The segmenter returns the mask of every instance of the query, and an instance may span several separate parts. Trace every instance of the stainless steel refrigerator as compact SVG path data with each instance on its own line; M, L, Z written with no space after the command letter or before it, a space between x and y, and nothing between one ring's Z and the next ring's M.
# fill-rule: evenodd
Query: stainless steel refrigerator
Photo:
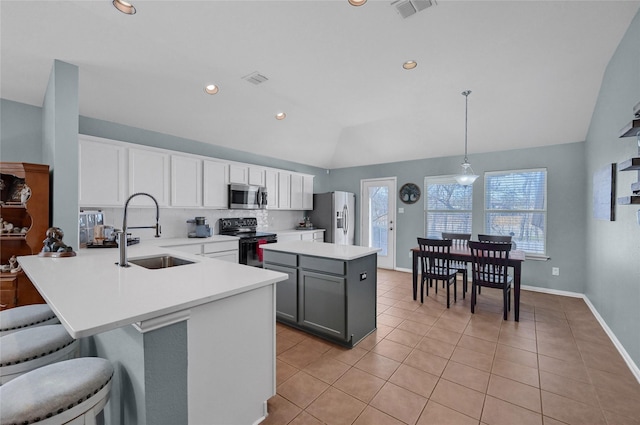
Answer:
M314 194L314 208L310 215L314 227L325 229L325 242L333 243L343 245L354 245L355 241L355 193L337 191L319 194Z

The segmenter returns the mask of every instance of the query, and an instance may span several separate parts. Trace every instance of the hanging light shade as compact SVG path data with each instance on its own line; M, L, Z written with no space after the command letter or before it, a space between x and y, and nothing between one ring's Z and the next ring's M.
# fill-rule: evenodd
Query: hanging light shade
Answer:
M472 169L467 157L467 138L468 116L468 97L471 93L470 89L461 93L465 96L465 151L464 162L461 164L462 168L462 173L455 176L457 182L461 185L467 186L472 185L479 176L474 174L473 169Z

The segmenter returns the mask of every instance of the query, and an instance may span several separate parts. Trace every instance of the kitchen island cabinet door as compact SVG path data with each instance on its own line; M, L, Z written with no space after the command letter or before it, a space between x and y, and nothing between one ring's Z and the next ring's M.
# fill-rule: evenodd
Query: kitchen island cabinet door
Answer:
M126 151L124 147L108 143L99 142L81 137L79 141L79 206L97 206L101 207L112 206L123 206L126 200Z
M270 264L264 268L289 275L287 279L276 284L276 318L283 319L296 323L298 320L298 286L297 269L292 267L288 267Z
M308 271L303 269L300 273L300 300L302 304L301 311L301 323L312 330L346 341L346 312L345 308L346 298L346 278Z

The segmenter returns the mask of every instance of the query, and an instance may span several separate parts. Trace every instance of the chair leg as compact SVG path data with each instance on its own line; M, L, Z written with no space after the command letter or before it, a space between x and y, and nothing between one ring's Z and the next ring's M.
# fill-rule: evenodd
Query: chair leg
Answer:
M454 279L453 283L454 289L454 302L457 302L457 279L455 276Z
M475 283L472 283L471 296L471 309L472 315L475 311L476 295L476 287Z
M449 308L450 304L450 286L449 282L446 282L443 279L443 285L446 283L447 298L447 308ZM437 287L437 284L436 285Z
M467 277L468 279L467 270L465 269L463 269L463 299L465 299L465 296L468 288L467 288L468 286Z
M507 320L509 308L508 306L509 302L509 298L507 289L506 287L503 291L503 319L506 320Z

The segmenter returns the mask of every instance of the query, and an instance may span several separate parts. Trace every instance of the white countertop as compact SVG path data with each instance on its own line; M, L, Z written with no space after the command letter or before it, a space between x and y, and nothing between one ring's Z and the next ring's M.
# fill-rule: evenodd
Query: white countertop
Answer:
M268 250L327 258L342 260L351 260L377 253L381 249L350 245L339 245L331 243L326 243L310 241L291 241L272 244L262 245L263 250Z
M272 233L281 234L295 234L306 233L323 232L326 230L324 229L317 228L313 229L303 229L301 230L297 229L293 229L289 228L291 229L272 229L264 230Z
M156 270L151 270L135 265L125 268L116 265L119 255L119 249L80 249L75 257L58 258L31 256L22 256L18 259L26 273L70 334L75 338L83 337L188 309L192 307L275 283L288 278L285 274L176 251L165 246L172 246L234 240L238 238L217 235L209 238L183 238L146 240L128 247L128 259L163 254L169 254L196 262L192 264Z

